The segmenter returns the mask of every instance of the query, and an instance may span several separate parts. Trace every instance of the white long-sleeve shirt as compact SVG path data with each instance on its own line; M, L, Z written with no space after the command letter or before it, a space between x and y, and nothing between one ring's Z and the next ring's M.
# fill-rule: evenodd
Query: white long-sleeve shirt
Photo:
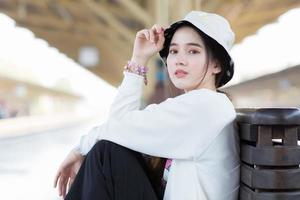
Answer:
M235 125L235 120L236 114L232 104L225 94L220 93L207 89L199 89L190 91L174 98L170 98L159 104L152 104L141 110L140 109L141 99L143 87L143 77L129 72L124 72L124 79L119 87L116 98L111 106L108 119L102 124L94 128L86 135L81 138L78 148L82 155L86 155L96 142L103 139L108 140L136 151L154 156L173 159L169 174L164 197L164 200L238 200L240 163L239 156L239 140Z

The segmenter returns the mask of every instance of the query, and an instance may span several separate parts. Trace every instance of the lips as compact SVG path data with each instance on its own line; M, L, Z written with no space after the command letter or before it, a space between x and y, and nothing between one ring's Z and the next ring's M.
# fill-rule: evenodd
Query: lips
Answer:
M186 71L179 69L175 71L175 75L178 79L179 78L185 77L188 73Z

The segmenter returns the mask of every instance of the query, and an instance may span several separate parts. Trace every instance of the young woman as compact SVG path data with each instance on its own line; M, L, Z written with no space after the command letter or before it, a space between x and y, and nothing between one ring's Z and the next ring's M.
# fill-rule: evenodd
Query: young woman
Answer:
M166 31L161 25L155 25L150 29L140 30L136 36L132 57L125 67L123 80L118 89L118 93L112 105L106 122L91 130L87 135L82 137L79 145L71 151L59 168L55 180L55 187L58 182L59 194L69 200L108 200L112 199L129 200L145 199L184 200L234 200L238 199L240 161L239 160L239 140L234 124L236 115L233 105L225 94L216 90L227 83L233 76L233 62L228 52L234 41L234 35L228 22L222 17L216 14L197 11L192 11L184 19L172 24ZM146 74L146 66L149 59L158 52L166 64L169 76L172 82L176 87L186 92L174 98L170 98L159 104L152 104L143 109L139 109L141 101L143 83L147 83ZM167 166L162 178L167 182L164 192L163 197L159 194L159 189L150 174L142 154L168 159ZM67 187L69 191L66 197Z

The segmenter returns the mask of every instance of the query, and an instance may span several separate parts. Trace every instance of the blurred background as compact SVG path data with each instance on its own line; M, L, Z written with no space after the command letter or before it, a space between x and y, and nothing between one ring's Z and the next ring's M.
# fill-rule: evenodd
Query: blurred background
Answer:
M59 165L68 152L79 141L80 135L87 134L90 129L104 120L123 76L123 67L131 56L134 38L137 31L149 27L156 23L166 26L181 18L191 10L201 10L221 14L229 20L236 35L236 41L231 53L235 63L235 75L228 85L221 89L229 94L236 108L255 107L299 107L300 103L300 36L300 0L133 0L0 0L0 199L53 200L60 199L52 185L55 173ZM144 88L143 107L151 103L159 103L167 98L179 95L183 92L176 89L169 81L164 65L158 57L154 57L149 64L149 84Z

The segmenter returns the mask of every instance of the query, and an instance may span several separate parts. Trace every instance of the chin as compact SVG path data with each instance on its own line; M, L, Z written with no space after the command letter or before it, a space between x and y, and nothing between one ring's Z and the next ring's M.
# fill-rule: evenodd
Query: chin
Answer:
M180 82L173 82L174 86L179 89L182 90L189 90L191 88L190 85Z

